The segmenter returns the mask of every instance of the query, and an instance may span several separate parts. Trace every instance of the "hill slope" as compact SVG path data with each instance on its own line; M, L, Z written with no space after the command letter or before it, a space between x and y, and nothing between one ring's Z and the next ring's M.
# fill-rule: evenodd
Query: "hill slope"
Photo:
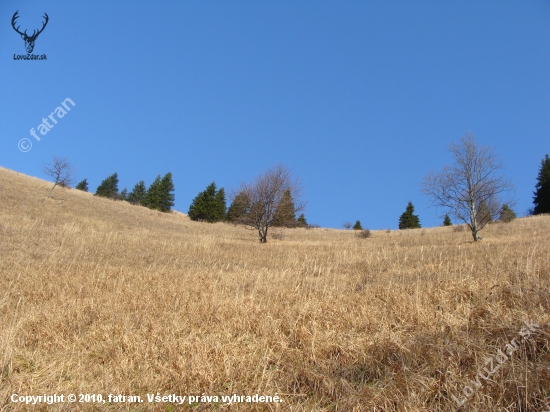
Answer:
M518 219L509 224L493 224L481 233L484 240L473 245L470 234L451 227L391 232L375 232L371 239L358 239L352 231L317 229L278 229L268 244L258 244L255 232L231 225L196 223L179 213L166 214L72 190L55 189L52 199L46 199L49 183L0 168L0 405L22 410L23 404L13 402L12 395L93 393L141 396L143 403L79 403L83 410L168 410L174 403L148 403L147 394L198 396L193 410L230 409L210 398L215 405L200 401L199 395L280 395L283 403L240 403L237 410L455 410L453 397L464 399L463 389L484 366L484 359L503 349L530 318L545 326L549 318L550 245L550 216ZM519 410L541 410L550 391L550 354L547 329L542 328L520 344L520 349L466 402L472 410L507 408ZM60 410L74 410L74 405L64 402L51 407Z

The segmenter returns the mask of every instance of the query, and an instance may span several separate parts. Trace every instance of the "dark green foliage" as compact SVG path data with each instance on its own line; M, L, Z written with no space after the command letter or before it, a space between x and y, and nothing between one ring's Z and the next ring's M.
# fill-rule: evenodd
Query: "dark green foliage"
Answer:
M510 222L517 217L515 212L506 204L503 204L502 208L501 208L499 216L499 220L504 223L508 223Z
M161 193L161 178L159 174L149 187L141 203L144 206L148 207L152 209L157 209L160 203Z
M249 202L247 197L245 193L241 192L242 193L237 194L234 199L227 211L227 220L233 223L237 223L246 216L249 206Z
M452 226L452 223L450 218L448 214L446 214L444 219L443 224L445 226Z
M141 181L135 185L133 189L128 196L127 200L131 203L135 205L139 205L144 199L146 195L147 191L144 181Z
M163 212L169 212L174 205L175 196L173 192L175 188L172 179L172 175L170 171L161 179L161 198L159 210Z
M76 185L76 189L79 190L83 191L88 192L89 188L88 189L88 184L87 179L84 179Z
M418 215L414 215L414 207L411 201L409 201L405 212L400 216L399 221L399 229L410 229L421 228L421 227Z
M485 226L487 223L491 223L493 221L493 217L488 206L487 205L484 201L481 201L479 206L478 209L477 218L476 216L478 226L481 227Z
M117 197L117 200L127 201L128 199L128 192L126 188L124 188L119 194Z
M362 226L359 220L358 219L353 227L353 230L363 230Z
M198 194L193 200L188 212L189 217L193 220L198 221L206 221L212 223L225 219L226 213L226 205L224 188L217 190L215 182L212 182L206 189Z
M537 179L536 190L534 193L534 199L533 201L534 205L533 214L536 215L544 213L550 213L550 158L547 154L543 160L542 159L541 165Z
M286 190L283 194L279 203L276 207L274 212L271 226L278 227L296 227L296 214L295 207L290 190Z
M102 182L98 187L95 194L96 196L107 197L107 198L116 199L118 195L118 177L117 173L115 173L104 180Z
M305 217L303 213L297 218L297 227L308 227L308 224Z
M172 180L172 175L169 171L161 180L160 174L150 186L141 203L143 205L151 209L158 210L162 212L169 212L174 205L174 186Z
M227 209L225 192L224 187L220 188L216 194L215 199L216 207L219 220L221 221L226 219L226 215Z

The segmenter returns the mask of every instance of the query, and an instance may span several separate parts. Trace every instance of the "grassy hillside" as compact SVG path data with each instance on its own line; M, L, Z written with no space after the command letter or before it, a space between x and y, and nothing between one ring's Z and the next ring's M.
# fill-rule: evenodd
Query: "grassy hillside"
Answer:
M280 395L282 402L232 404L194 402L183 407L195 410L392 411L455 411L456 399L464 398L463 388L483 369L486 357L495 356L519 333L527 320L537 321L541 328L518 342L518 348L487 381L481 379L481 386L463 406L464 410L542 411L550 394L550 312L550 216L517 219L509 224L492 224L481 233L483 241L473 244L469 233L450 227L404 231L375 231L371 239L360 239L351 231L320 229L278 229L267 244L259 244L256 233L233 225L194 223L181 213L166 214L72 190L55 189L52 199L46 199L49 183L0 168L0 410L22 410L26 406L12 401L12 395L73 394L119 394L143 397L144 403L78 403L38 404L34 410L174 410L179 407L172 402L149 403L146 395Z

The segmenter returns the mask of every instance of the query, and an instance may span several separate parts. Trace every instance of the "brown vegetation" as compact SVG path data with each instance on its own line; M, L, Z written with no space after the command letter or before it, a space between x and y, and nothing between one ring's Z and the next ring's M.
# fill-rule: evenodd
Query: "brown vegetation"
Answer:
M260 245L254 232L228 224L195 223L179 212L167 214L122 202L113 202L78 190L64 190L48 200L45 196L49 183L0 168L0 405L9 411L24 408L9 401L12 393L32 395L82 393L141 395L152 393L187 395L280 395L283 404L187 405L194 410L390 411L455 411L453 396L462 397L462 390L484 365L485 358L504 348L528 320L549 324L550 216L531 217L486 227L482 242L473 243L470 233L449 227L408 231L374 231L368 242L349 231L322 229L279 229L281 238ZM465 405L464 410L540 411L550 393L550 350L548 329L535 333ZM175 404L78 404L76 410L175 410ZM74 410L76 406L64 403L48 409Z

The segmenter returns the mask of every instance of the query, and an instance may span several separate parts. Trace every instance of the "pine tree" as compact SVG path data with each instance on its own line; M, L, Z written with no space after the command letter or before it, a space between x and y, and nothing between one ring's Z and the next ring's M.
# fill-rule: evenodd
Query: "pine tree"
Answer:
M517 217L515 212L506 204L503 204L502 208L501 208L499 216L499 220L504 223L508 223L510 222Z
M411 201L409 201L405 212L400 216L399 221L399 229L408 229L421 228L420 222L418 216L413 214L414 212L414 207Z
M133 189L128 196L127 200L131 203L135 205L139 205L145 197L147 190L144 181L141 181L135 185Z
M113 199L116 199L118 195L118 176L116 172L114 174L108 177L104 180L102 182L98 187L95 194L97 196L105 197Z
M363 230L362 226L359 220L358 219L353 227L353 230Z
M141 202L142 205L147 207L151 209L159 209L162 195L161 194L161 178L159 174L149 187L144 197Z
M250 205L245 193L241 192L242 193L237 194L234 199L227 211L227 220L234 223L238 222L246 215Z
M296 227L296 216L295 207L290 190L286 190L283 194L279 203L276 207L274 213L272 222L271 226L282 227Z
M297 226L300 227L307 227L308 225L308 224L305 217L303 213L297 218Z
M536 215L544 213L550 213L550 158L548 153L542 161L541 165L537 179L536 190L534 193L534 198L533 202L535 206L533 210L533 214Z
M76 189L79 190L83 191L88 192L88 183L86 178L84 179L76 185Z
M446 214L444 219L443 224L445 226L452 226L452 223L450 218L448 214Z
M188 212L188 216L193 220L206 221L210 223L213 223L224 219L226 206L225 201L225 193L222 187L218 192L215 182L212 182L204 191L199 193L193 200Z

